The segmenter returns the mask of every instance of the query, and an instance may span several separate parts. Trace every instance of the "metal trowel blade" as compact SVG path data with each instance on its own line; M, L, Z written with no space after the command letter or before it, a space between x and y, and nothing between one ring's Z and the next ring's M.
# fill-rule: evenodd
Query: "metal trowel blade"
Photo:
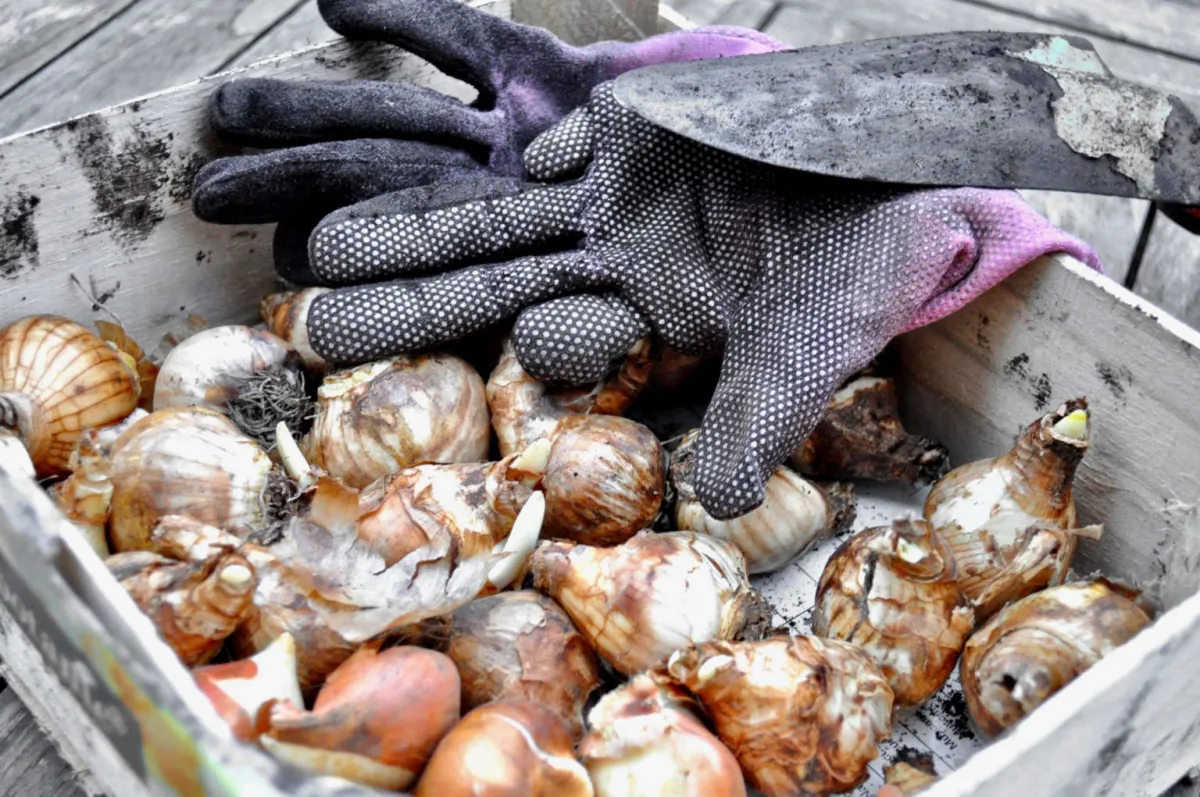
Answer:
M708 146L771 165L836 177L928 186L967 186L1083 192L1200 205L1200 126L1191 110L1174 96L1112 77L1089 42L1079 37L1037 33L957 32L880 39L773 53L651 66L625 73L615 82L616 97L649 121Z

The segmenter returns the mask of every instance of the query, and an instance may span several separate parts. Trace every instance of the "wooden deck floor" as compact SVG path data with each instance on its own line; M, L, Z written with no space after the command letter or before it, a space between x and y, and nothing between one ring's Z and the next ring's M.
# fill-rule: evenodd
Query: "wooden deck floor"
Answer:
M0 0L0 138L334 37L318 15L315 0ZM669 4L698 24L722 23L756 27L794 46L866 39L887 35L964 29L993 29L1086 34L1116 75L1175 93L1200 112L1200 0L883 0L675 0ZM0 683L0 797L65 797L81 793L71 775L13 693ZM1123 280L1148 209L1147 202L1029 191L1028 200L1061 227L1089 241L1099 251L1111 278ZM1200 242L1160 217L1147 246L1136 291L1193 326L1200 326ZM1199 788L1183 782L1171 793L1177 797L1200 794Z

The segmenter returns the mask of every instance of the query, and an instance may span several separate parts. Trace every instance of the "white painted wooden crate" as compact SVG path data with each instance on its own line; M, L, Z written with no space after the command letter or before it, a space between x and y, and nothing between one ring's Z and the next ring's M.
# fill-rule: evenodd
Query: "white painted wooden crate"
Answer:
M1093 407L1096 438L1078 473L1077 499L1082 522L1107 524L1102 541L1083 540L1076 569L1133 581L1161 598L1167 611L1147 630L1077 679L1007 735L986 746L971 738L953 682L925 710L904 713L860 797L874 794L883 764L900 745L932 751L943 777L928 797L1056 797L1060 795L1157 796L1200 760L1200 679L1192 676L1200 652L1200 524L1193 513L1200 487L1200 335L1069 258L1047 258L1031 265L952 317L897 339L902 407L909 428L946 443L956 464L1004 452L1022 427L1048 407L1082 393ZM0 142L0 327L30 313L55 312L83 322L115 316L136 339L150 346L191 312L212 324L256 322L257 301L275 287L269 228L213 226L193 218L186 199L196 167L220 153L220 145L203 127L203 104L227 73ZM97 794L345 795L376 792L305 776L234 740L185 670L90 549L79 543L46 497L26 481L0 469L0 669ZM469 100L472 91L395 48L338 43L273 58L236 73L247 77L406 79ZM775 575L755 580L796 633L806 633L815 579L834 545L828 542ZM864 487L856 529L885 522L907 510L919 511L923 492ZM574 37L619 35L607 0L575 0ZM488 12L532 22L563 11L549 0L474 0ZM688 23L664 9L661 29Z

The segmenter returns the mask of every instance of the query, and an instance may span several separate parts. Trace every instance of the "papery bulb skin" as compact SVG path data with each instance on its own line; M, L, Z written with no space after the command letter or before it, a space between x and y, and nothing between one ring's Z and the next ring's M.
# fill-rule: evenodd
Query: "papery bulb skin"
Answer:
M751 632L769 618L769 607L751 587L742 554L733 544L695 532L644 533L618 546L603 548L562 541L542 541L529 561L534 588L547 593L559 603L599 655L624 676L642 671L668 654L692 644L717 639L730 639Z
M945 541L923 520L898 520L888 526L865 529L846 540L828 560L819 581L812 619L812 632L821 637L855 643L873 656L890 683L897 708L919 707L939 690L952 673L967 638L974 626L973 610L957 586L955 565Z
M442 653L406 645L380 650L380 643L369 643L360 648L330 675L309 712L293 705L277 704L270 710L269 727L261 739L265 748L277 757L318 774L338 776L366 785L395 790L409 789L442 739L460 718L460 681L452 662Z
M484 382L477 372L461 358L446 354L399 356L328 374L318 392L318 413L311 430L300 443L307 460L352 487L363 488L376 480L411 466L479 462L487 458L490 429Z
M264 529L280 516L283 501L289 496L285 477L274 468L269 455L222 414L201 408L183 407L154 412L129 428L113 445L111 476L113 488L109 533L112 549L118 552L148 549L153 529L167 515L183 515L243 538Z
M192 667L207 663L220 651L225 641L251 611L256 575L252 565L241 555L231 551L198 563L178 562L148 551L139 551L111 556L105 560L110 571L143 611L154 623L161 637L173 649L185 666Z
M589 732L579 745L579 758L589 772L597 797L746 797L745 781L736 758L698 719L699 706L679 687L657 684L646 674L637 674L625 684L602 697L588 715Z
M472 710L441 740L413 792L414 797L594 797L594 791L587 772L574 756L574 741L562 717L539 703L504 698Z
M512 455L498 462L445 465L426 465L409 468L370 484L359 496L358 538L382 555L385 564L389 567L428 543L433 528L449 529L464 554L483 549L491 549L509 536L518 515L543 477L546 466L547 447L543 445L525 455Z
M100 558L111 555L107 539L107 526L110 513L113 490L111 475L111 444L103 444L100 430L90 429L83 433L69 461L71 475L53 487L51 493L58 508L75 526Z
M311 699L326 678L358 648L329 626L329 618L337 612L352 611L349 607L324 599L277 558L268 548L247 542L186 517L168 516L155 528L151 543L153 550L163 555L194 562L203 562L222 555L225 550L236 550L249 561L255 570L257 579L250 612L229 637L227 646L234 659L244 659L262 653L286 633L292 636L295 648L297 677L306 700Z
M790 464L803 475L821 479L861 479L880 482L902 482L916 485L931 483L945 475L950 467L948 451L943 445L927 438L907 433L899 416L899 406L894 379L859 374L834 394L822 418L802 445L790 458Z
M853 644L809 636L777 636L755 642L710 642L677 651L651 669L649 674L658 682L682 686L695 696L716 728L716 734L737 758L749 786L769 797L819 797L852 790L868 778L867 764L879 756L878 743L890 738L893 715L893 694L883 673L870 655Z
M171 350L161 365L156 382L153 409L158 410L170 407L201 406L227 415L230 400L237 396L242 383L253 374L271 367L281 367L298 357L287 342L270 332L242 325L226 325L205 329L190 337Z
M652 524L661 509L665 488L664 455L659 441L647 427L623 417L572 415L562 420L553 438L543 486L547 504L543 535L552 538L563 538L598 546L618 545Z
M0 330L0 429L15 433L22 441L40 479L68 474L68 460L83 430L116 424L138 407L141 381L131 359L81 325L56 315L32 315L21 319Z
M1030 424L1009 451L997 457L972 462L954 469L932 487L924 506L924 516L948 543L958 568L960 587L969 600L978 601L1000 578L1020 549L1022 532L1034 525L1071 529L1076 527L1076 511L1072 487L1076 471L1091 442L1091 416L1084 398L1069 401ZM1055 557L1060 566L1050 585L1061 583L1078 547L1078 535L1069 535Z
M330 366L312 347L309 339L307 325L308 315L314 300L333 289L321 287L310 287L294 292L285 292L268 295L260 303L260 314L270 332L287 342L300 356L305 366L315 375L329 370Z
M986 738L993 738L1017 723L1103 657L1151 625L1151 618L1138 606L1128 590L1103 579L1054 586L1020 599L995 614L972 635L964 647L960 669L964 695L973 725Z
M818 541L838 533L851 525L856 515L856 504L853 485L838 483L817 487L783 465L764 484L764 500L757 508L741 516L727 520L718 520L707 513L698 498L691 480L695 443L699 435L698 429L686 434L671 458L671 483L676 493L674 513L675 523L679 529L705 533L735 544L746 558L748 571L752 575L774 572L786 565Z
M451 614L438 617L408 630L421 636L419 644L442 651L455 663L462 681L462 706L466 712L497 699L523 699L540 703L561 716L576 741L584 735L584 709L601 680L597 656L560 606L551 598L533 590L518 590L476 599Z
M249 658L200 666L192 671L193 678L201 692L207 697L223 720L229 725L236 738L247 741L255 740L267 727L270 707L277 702L289 702L294 706L304 706L296 671L296 653L294 637L285 633L261 652Z
M924 792L938 780L931 757L911 763L900 759L885 769L885 785L878 793L877 797L910 797Z
M591 387L553 390L526 373L517 358L513 342L510 337L504 341L500 361L489 376L486 391L493 426L502 457L525 449L540 439L553 437L564 419L575 415L594 416L618 416L631 406L646 384L653 365L650 355L650 343L646 338L636 342L622 362L607 379Z

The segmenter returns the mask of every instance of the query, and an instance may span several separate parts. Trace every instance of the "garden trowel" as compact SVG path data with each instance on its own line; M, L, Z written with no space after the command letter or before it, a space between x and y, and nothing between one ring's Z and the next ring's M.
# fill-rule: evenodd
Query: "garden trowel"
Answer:
M616 97L650 121L706 145L769 164L828 176L926 186L965 186L1066 191L1140 198L1156 201L1165 214L1196 234L1200 229L1200 175L1200 125L1191 109L1171 95L1113 77L1088 40L1073 36L1031 33L955 32L868 40L767 54L667 64L630 71L615 80Z

